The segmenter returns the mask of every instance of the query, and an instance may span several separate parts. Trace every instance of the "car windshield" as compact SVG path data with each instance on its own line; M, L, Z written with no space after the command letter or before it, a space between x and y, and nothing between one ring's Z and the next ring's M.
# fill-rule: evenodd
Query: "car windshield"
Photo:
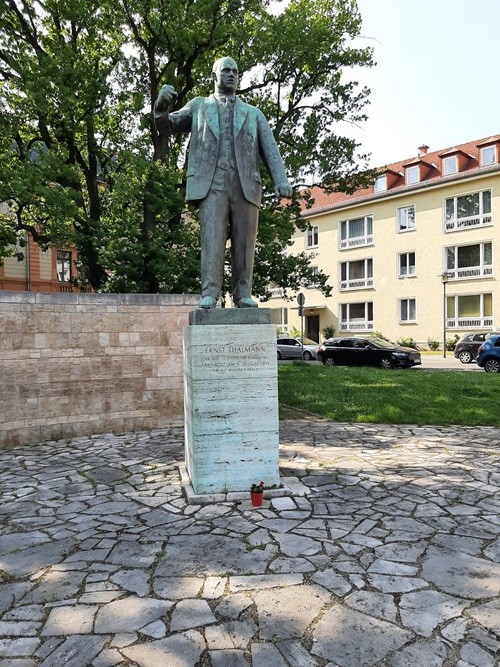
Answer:
M382 348L394 348L395 344L385 340L378 338L373 337L375 338L368 338L367 341L377 347Z
M303 340L303 344L305 345L309 345L318 346L318 343L308 338L304 338ZM299 341L300 343L300 338Z

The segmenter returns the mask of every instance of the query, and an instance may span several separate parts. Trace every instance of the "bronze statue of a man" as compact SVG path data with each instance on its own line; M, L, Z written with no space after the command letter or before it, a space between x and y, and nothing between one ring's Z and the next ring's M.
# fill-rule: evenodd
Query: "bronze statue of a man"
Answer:
M280 154L267 120L259 109L243 102L235 95L239 79L237 65L232 58L224 57L214 63L212 75L215 85L215 93L208 97L196 97L178 111L168 112L176 93L174 87L167 85L162 87L155 105L155 119L158 130L161 134L191 132L188 161L186 199L198 205L201 231L201 269L202 291L201 308L214 308L221 294L226 240L229 232L231 243L232 287L234 306L242 308L257 307L257 303L251 299L254 257L262 190L258 158L263 160L274 183L276 195L281 198L292 197L292 188L288 181Z

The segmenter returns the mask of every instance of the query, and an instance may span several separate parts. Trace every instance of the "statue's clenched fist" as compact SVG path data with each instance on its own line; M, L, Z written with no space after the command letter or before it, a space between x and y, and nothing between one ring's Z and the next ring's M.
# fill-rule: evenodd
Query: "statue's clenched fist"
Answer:
M160 112L166 111L167 109L171 107L172 103L177 96L177 94L173 86L169 85L163 85L159 93L155 106L156 110Z

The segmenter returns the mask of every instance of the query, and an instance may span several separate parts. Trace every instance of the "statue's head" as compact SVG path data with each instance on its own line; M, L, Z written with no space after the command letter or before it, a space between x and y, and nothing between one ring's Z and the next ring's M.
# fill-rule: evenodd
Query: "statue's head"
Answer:
M231 57L224 57L219 59L214 63L212 73L212 78L214 82L216 92L227 94L234 94L237 88L239 79L237 63Z

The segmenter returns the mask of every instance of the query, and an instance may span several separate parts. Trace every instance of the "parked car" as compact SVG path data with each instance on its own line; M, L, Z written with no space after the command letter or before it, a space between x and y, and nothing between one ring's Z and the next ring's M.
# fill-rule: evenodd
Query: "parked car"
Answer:
M304 345L302 351L301 339L286 337L277 338L277 359L301 359L308 361L316 358L316 352L318 347L318 343L304 337Z
M489 338L479 347L478 353L476 361L479 366L483 367L486 372L500 372L500 334L490 334Z
M317 359L325 365L376 366L387 369L395 367L409 367L421 364L421 354L413 348L403 347L376 337L370 336L368 337L335 337L324 342L317 350Z
M490 334L483 332L481 333L469 333L464 335L456 342L454 350L454 357L459 359L462 363L466 364L470 363L476 359L481 344L487 339Z

